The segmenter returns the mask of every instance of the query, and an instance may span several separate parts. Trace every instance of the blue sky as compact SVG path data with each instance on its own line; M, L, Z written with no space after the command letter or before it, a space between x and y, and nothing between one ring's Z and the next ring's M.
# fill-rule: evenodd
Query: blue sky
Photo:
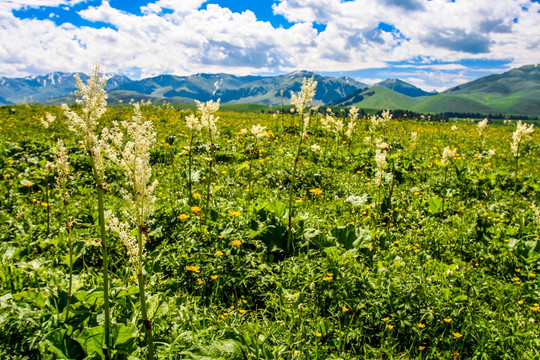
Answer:
M540 0L254 0L250 1L216 0L0 0L0 76L15 77L40 75L55 71L89 71L93 63L101 63L103 71L123 74L135 79L163 74L188 75L201 72L216 73L276 75L302 69L335 76L349 76L369 84L391 78L399 78L427 90L442 90L489 74L503 72L511 68L540 62Z

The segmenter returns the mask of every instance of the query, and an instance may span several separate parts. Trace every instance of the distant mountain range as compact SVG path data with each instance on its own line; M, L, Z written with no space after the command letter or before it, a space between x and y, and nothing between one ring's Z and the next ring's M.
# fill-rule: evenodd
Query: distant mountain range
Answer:
M155 77L134 81L122 76L108 75L107 88L110 103L128 102L132 99L136 101L143 100L150 100L154 102L161 102L165 101L178 104L192 104L195 100L204 101L221 99L222 103L236 104L241 103L249 103L271 105L281 104L281 94L283 90L283 100L285 104L289 104L291 91L299 91L301 87L303 78L314 77L318 84L316 89L315 104L325 104L340 99L357 90L369 87L349 77L338 78L322 76L315 73L304 71L297 71L289 74L269 77L255 76L237 76L226 74L197 74L189 76L162 75ZM44 76L19 78L0 78L0 102L4 104L15 104L24 102L45 103L57 104L63 102L69 101L76 89L75 84L74 73L55 73ZM78 73L86 81L87 75Z
M109 74L106 89L109 95L108 103L115 103L144 100L150 100L154 103L166 101L170 103L186 104L220 98L222 103L233 104L246 103L270 105L290 104L290 91L299 91L304 77L314 77L318 82L314 104L347 106L354 105L361 108L380 109L399 109L427 113L459 112L464 113L505 113L525 115L540 115L540 65L528 65L499 74L487 76L449 89L441 93L427 92L413 85L398 79L389 79L370 86L348 77L329 77L306 71L296 71L288 74L276 76L236 76L228 74L197 74L189 76L162 75L140 80L131 80L124 76ZM63 102L74 102L73 94L76 82L72 73L55 72L47 75L21 78L0 77L0 104L17 104L27 102L46 104L59 104ZM81 78L86 81L87 75L80 73Z

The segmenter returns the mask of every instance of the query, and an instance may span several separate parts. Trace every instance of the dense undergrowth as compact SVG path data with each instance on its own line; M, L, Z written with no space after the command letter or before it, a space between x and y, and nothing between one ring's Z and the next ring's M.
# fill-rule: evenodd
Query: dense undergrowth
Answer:
M219 135L211 143L200 135L194 138L189 172L191 135L184 122L189 112L168 106L143 106L143 117L153 122L158 140L151 153L152 176L159 180L145 263L148 312L152 321L156 358L165 359L539 359L540 214L538 207L540 176L538 130L521 148L517 159L510 147L516 125L490 125L480 134L475 123L435 123L404 119L390 120L385 128L370 130L370 120L360 119L351 138L324 126L324 117L315 114L305 135L299 117L292 114L219 113ZM0 107L0 357L18 359L65 358L102 358L103 296L97 201L87 153L67 130L60 108L35 106ZM144 333L139 312L139 289L124 247L114 233L109 233L109 247L112 359L143 358L145 353ZM53 159L52 148L59 137L65 141L73 174L68 184L68 212L75 220L69 234L73 242L73 292L67 317L69 265L68 233L64 222L64 199L55 184L57 176L44 165ZM126 180L116 166L107 168L106 208L119 212L123 202L118 190ZM108 108L104 124L132 117L131 106ZM57 121L46 130L39 121L48 112L57 116ZM266 127L264 137L256 138L249 130L258 123ZM382 150L387 158L381 178L376 157ZM293 194L290 235L288 222L290 186ZM444 148L457 151L443 160ZM188 175L191 171L192 199L189 194ZM346 113L333 118L347 123ZM213 166L209 166L208 151L213 155Z

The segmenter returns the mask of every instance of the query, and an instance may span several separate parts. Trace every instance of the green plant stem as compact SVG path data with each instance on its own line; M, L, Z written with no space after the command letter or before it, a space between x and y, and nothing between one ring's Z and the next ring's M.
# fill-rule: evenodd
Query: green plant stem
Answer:
M108 260L108 244L106 236L104 213L104 201L103 197L104 191L101 184L97 187L98 199L99 218L102 250L103 264L103 278L104 300L104 310L105 314L104 327L105 352L106 358L109 358L108 350L110 349L110 319L109 296Z
M188 185L189 195L188 204L191 205L193 204L192 185L193 184L192 177L192 160L193 154L192 150L194 137L192 133L192 135L190 141L188 157Z
M300 155L301 147L303 140L303 136L304 135L300 134L300 141L299 139L296 155L294 162L291 181L289 189L288 214L288 222L287 245L287 251L290 253L292 246L292 223L293 201L292 203L294 191L293 190L296 180L296 174L298 166Z
M447 187L446 186L446 182L448 166L449 165L445 165L444 176L443 184L443 188ZM445 206L445 199L446 197L444 193L443 192L442 201L442 212L444 212Z
M510 213L509 220L512 220L513 214L514 214L515 200L517 192L518 177L519 157L519 145L518 145L515 165L514 174L514 189L513 193L512 204Z
M257 148L257 138L256 138L254 143L253 148L250 152L249 164L248 169L248 200L250 201L252 197L251 194L252 190L251 186L252 180L252 170L253 154L253 150Z
M141 233L142 226L138 226L137 238L138 242L138 265L137 274L139 290L139 294L141 313L141 317L144 325L145 337L147 345L147 359L152 360L154 357L154 349L152 329L151 322L147 315L147 311L145 291L144 287L143 266L142 268L143 260L143 250L142 231Z
M73 246L71 236L71 231L68 213L68 204L67 200L64 200L64 209L66 221L65 226L67 234L69 251L69 275L68 296L66 309L66 313L65 322L67 323L69 317L72 294L72 290L73 258Z
M207 178L206 200L204 217L203 221L205 225L206 224L206 220L208 215L210 202L210 198L211 194L210 195L211 176L213 161L211 157L209 161L209 162Z
M49 236L50 232L50 217L49 190L49 175L48 172L45 178L45 192L46 200L47 208L46 206L47 214L47 236Z

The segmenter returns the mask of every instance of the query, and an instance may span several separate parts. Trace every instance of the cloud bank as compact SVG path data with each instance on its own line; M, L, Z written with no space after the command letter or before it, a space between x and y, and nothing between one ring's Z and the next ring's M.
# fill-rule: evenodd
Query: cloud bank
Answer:
M86 4L85 0L23 0L0 2L0 76L22 76L59 71L88 71L94 62L99 62L107 72L123 73L135 79L165 73L184 75L203 72L224 72L236 74L273 74L302 69L324 72L346 72L364 69L380 69L398 65L414 66L422 70L408 76L421 79L427 87L435 87L434 80L451 87L451 79L428 80L429 74L450 72L455 75L472 70L463 63L477 60L503 62L507 68L540 62L540 3L527 0L431 0L348 0L282 0L268 3L276 16L282 16L289 22L288 26L274 26L249 10L238 13L215 4L205 4L204 0L168 0L150 1L136 14L118 9L105 0ZM69 22L59 23L55 20L55 8L76 12L88 25L77 26ZM52 14L46 19L17 17L17 11L49 6Z

